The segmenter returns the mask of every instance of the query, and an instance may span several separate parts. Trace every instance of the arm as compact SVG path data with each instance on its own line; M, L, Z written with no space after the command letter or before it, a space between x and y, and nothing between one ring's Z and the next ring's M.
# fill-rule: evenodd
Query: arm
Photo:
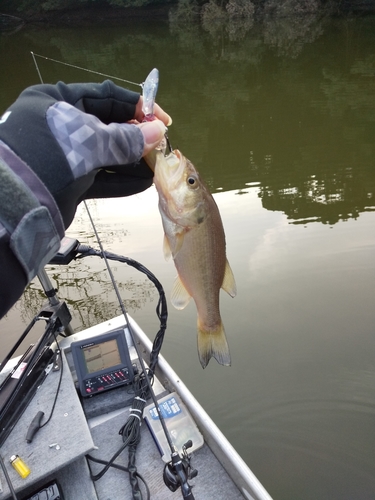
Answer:
M73 219L78 204L83 199L97 197L126 196L145 189L152 184L152 173L141 158L159 143L165 131L165 125L171 121L169 116L158 106L156 115L162 120L139 124L142 119L142 97L107 81L101 84L75 84L39 85L26 89L0 119L0 178L0 235L0 318L20 295L24 287L50 259L58 249L60 240Z

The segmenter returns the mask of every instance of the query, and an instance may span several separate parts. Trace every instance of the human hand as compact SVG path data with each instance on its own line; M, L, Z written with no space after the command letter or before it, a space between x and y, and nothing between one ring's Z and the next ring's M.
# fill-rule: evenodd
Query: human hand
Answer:
M0 139L28 165L45 185L56 201L62 215L65 228L70 225L79 202L86 198L124 196L144 190L152 184L152 173L141 158L159 144L165 132L165 126L172 122L169 116L156 104L154 110L156 119L151 122L139 123L143 121L142 96L117 86L109 81L99 84L75 84L39 85L26 89L9 109L7 117L0 122Z
M145 142L143 157L147 155L154 148L159 145L165 134L165 129L162 124L159 123L160 121L167 127L172 124L172 119L158 104L154 104L154 121L146 121L143 123L145 116L143 110L143 97L141 96L136 106L135 119L133 122L137 124L141 130L144 136ZM162 131L162 135L160 137L160 130Z

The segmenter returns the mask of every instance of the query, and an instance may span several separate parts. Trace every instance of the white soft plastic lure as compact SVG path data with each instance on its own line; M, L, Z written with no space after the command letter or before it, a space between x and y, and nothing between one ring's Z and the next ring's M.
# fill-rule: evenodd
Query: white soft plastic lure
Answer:
M152 121L154 118L154 113L153 113L159 81L159 72L157 68L154 68L147 77L145 81L142 85L143 91L142 93L143 97L143 102L142 109L145 116L144 121Z

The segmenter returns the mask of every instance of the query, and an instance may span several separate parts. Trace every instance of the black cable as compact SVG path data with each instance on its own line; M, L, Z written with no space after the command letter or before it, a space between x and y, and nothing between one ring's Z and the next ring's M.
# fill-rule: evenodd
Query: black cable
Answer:
M146 275L156 288L159 294L159 299L156 308L156 313L160 323L160 328L154 339L153 346L150 356L150 363L149 368L152 373L154 373L166 330L168 313L167 310L167 303L164 290L161 284L152 272L140 263L133 259L106 251L97 250L85 245L79 245L77 249L78 254L75 259L91 256L95 256L103 258L103 253L107 259L125 263Z
M56 327L57 319L54 315L48 321L44 332L34 347L30 352L30 356L27 360L27 369L22 372L20 376L16 387L11 394L6 404L0 411L0 448L12 429L11 423L17 419L35 393L36 388L34 377L29 376L34 369L38 377L44 372L39 370L38 362L45 361L46 354L48 356L48 349L46 347L50 340L50 336ZM30 391L31 397L27 395L23 396L22 400L18 400L21 390L24 391L25 386Z
M58 358L57 358L59 355L60 359L60 374L59 381L57 386L54 400L50 413L49 417L47 419L40 427L41 428L48 424L52 417L54 412L61 386L63 374L63 359L61 353L61 349L60 349L58 341L56 337L55 332L53 332L53 333L57 347L57 348L54 355L55 357L53 362L55 363Z
M146 484L144 479L140 476L136 469L135 462L135 455L136 449L141 437L140 433L143 411L146 404L149 391L144 374L143 372L136 376L133 385L135 396L130 410L130 414L126 422L119 432L123 439L123 443L114 455L107 461L101 461L105 466L98 474L91 474L91 479L94 481L101 479L111 466L115 466L114 462L119 455L124 451L126 447L129 447L129 466L126 470L129 474L133 495L133 499L138 500L142 500L142 495L138 483L138 477Z
M146 490L147 495L147 499L145 500L150 500L150 490L145 480L142 475L137 472L136 474L138 478L142 481ZM90 455L86 455L86 458L91 461L97 463L104 465L107 465L108 462L105 461L97 458ZM120 470L124 472L129 472L129 469L126 467L115 463L111 463L110 467Z
M91 474L91 478L93 481L97 481L103 477L104 475L109 469L113 464L116 459L128 445L128 442L124 442L117 452L113 455L109 461L105 462L105 466L99 473L95 474Z
M12 496L13 500L18 500L18 499L11 480L7 470L3 459L0 453L0 464L2 469Z
M121 309L127 323L129 332L132 338L142 369L142 371L146 373L144 362L135 340L125 307L124 306L116 283L111 269L108 262L108 259L126 263L143 273L154 283L159 292L159 300L156 309L156 313L160 322L160 328L155 337L152 350L150 356L150 373L153 375L158 360L158 356L163 342L167 324L167 304L164 291L162 286L153 273L140 263L130 258L118 255L105 251L102 245L86 203L86 208L100 247L100 251L84 245L79 245L76 251L82 254L75 257L80 258L87 256L96 256L104 258L112 283L120 304ZM155 396L150 385L149 386L150 394L155 406L162 428L172 454L176 451L174 445L162 414L160 410ZM149 385L148 376L145 382Z
M87 246L79 245L77 249L77 253L82 253L77 258L88 256L98 256L104 259L108 271L123 314L127 323L129 332L136 350L145 380L147 387L147 391L145 394L149 393L153 401L165 436L171 451L171 466L175 473L184 498L188 500L195 500L188 482L188 478L181 466L181 459L179 454L174 445L149 380L148 373L152 376L158 362L158 358L165 334L167 317L167 305L164 291L162 286L155 276L146 268L143 265L132 259L111 253L104 250L86 203L86 208L99 244L100 251L95 250ZM150 368L147 372L140 352L137 346L135 337L128 319L127 312L125 308L111 269L108 262L109 259L125 263L144 273L154 284L158 290L159 294L159 300L156 309L156 313L160 322L160 328L154 340L151 354L150 355ZM125 446L129 445L129 476L132 489L133 500L142 500L142 496L139 488L136 474L135 457L136 450L140 437L140 427L142 415L131 413L127 422L120 431L125 440L123 445L111 460L112 461L122 452ZM136 398L133 403L132 411L134 412L134 405L137 399L143 401L142 413L147 398ZM109 464L100 472L100 477L109 469ZM139 423L135 421L136 417L139 421Z
M151 386L153 380L148 379L149 375L147 373L141 372L137 377L134 386L134 388L136 395L133 401L129 416L126 422L119 432L122 436L124 440L130 438L128 452L128 458L129 480L132 490L133 496L133 500L142 500L142 495L138 483L136 463L136 453L137 447L141 439L141 435L140 433L144 408L150 393L149 386Z
M143 371L145 371L145 368L142 357L139 351L128 320L127 313L124 306L111 270L106 259L114 260L128 264L143 273L153 282L159 293L159 300L156 309L156 313L160 322L160 328L154 339L153 346L150 356L150 364L149 371L153 376L158 360L158 356L162 346L167 325L167 303L164 290L161 284L154 274L141 264L133 259L108 252L104 250L97 233L91 217L88 210L89 216L99 243L101 250L99 251L85 245L79 245L76 251L81 254L75 257L80 258L87 256L96 256L104 258L115 290L131 336ZM165 436L172 454L175 452L175 448L165 423L164 418L159 409L155 395L150 386L150 394L153 401Z
M62 381L63 371L63 363L61 355L61 350L57 339L55 330L53 330L52 333L57 344L57 348L52 359L52 364L56 364L57 356L60 356L61 360L60 365L60 375L56 390L54 399L51 410L49 416L43 424L41 424L41 421L45 414L41 411L37 413L29 426L26 436L26 442L31 443L36 433L42 428L49 423L53 415L59 394Z

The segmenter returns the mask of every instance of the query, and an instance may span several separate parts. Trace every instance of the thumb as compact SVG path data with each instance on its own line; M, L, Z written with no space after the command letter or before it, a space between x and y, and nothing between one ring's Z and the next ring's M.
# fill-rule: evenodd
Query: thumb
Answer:
M160 144L164 137L164 135L167 129L161 120L156 119L150 122L145 122L138 125L142 132L144 137L144 147L143 156L144 156Z

